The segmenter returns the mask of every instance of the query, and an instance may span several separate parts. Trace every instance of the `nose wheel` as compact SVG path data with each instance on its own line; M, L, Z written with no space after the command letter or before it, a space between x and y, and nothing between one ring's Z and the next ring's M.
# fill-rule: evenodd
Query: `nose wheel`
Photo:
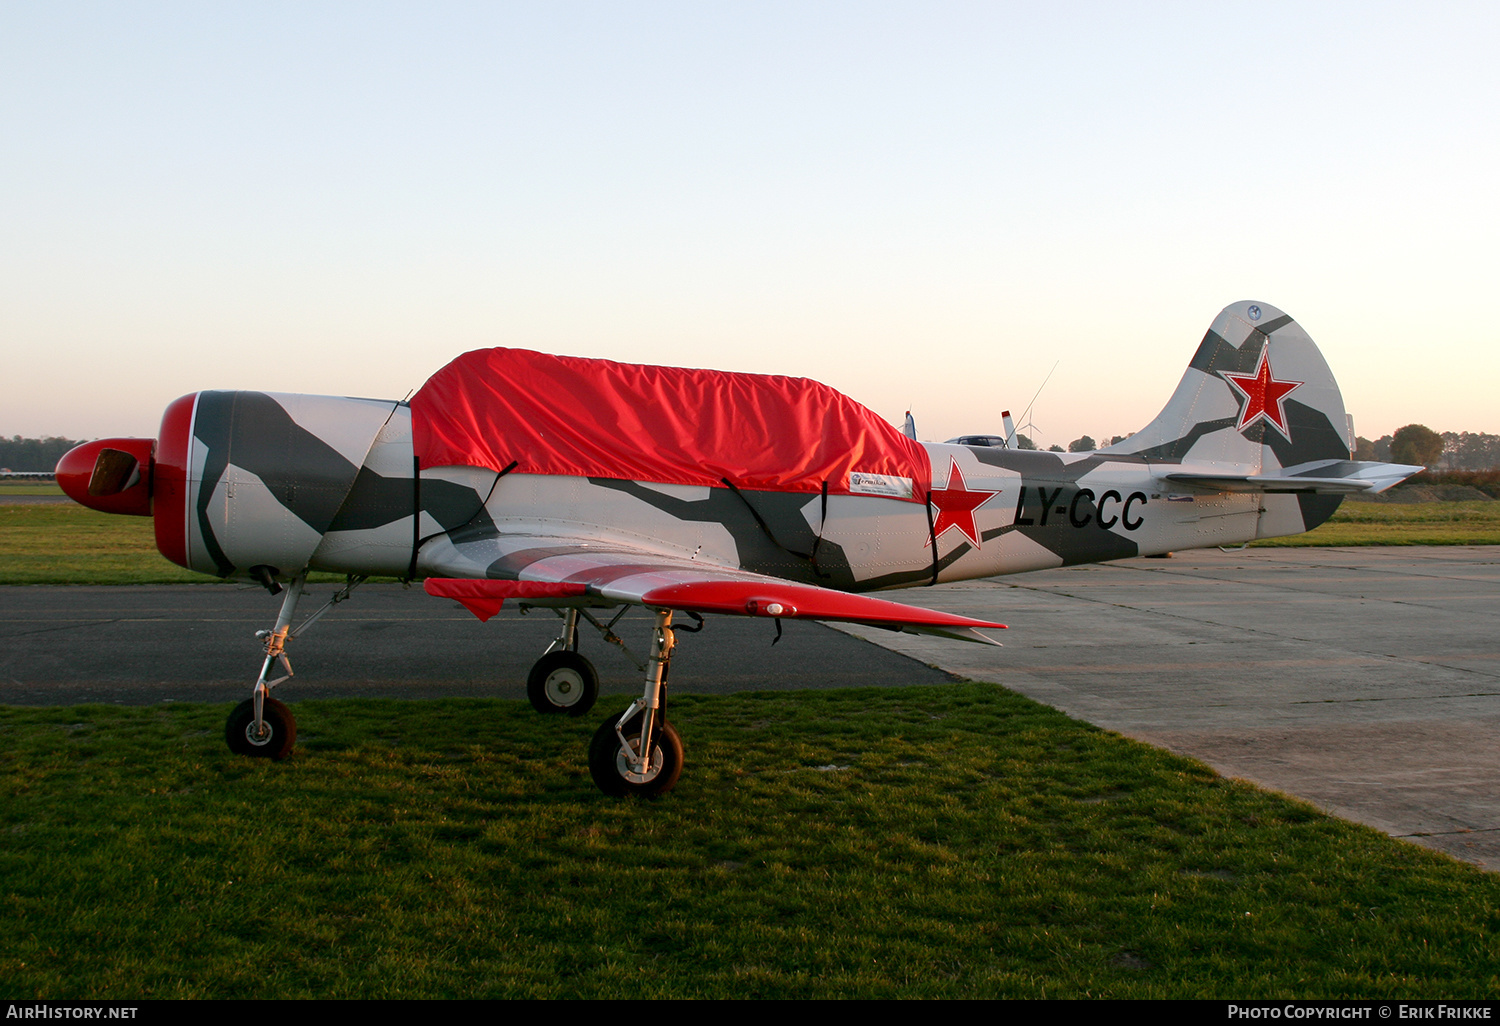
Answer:
M236 706L226 722L225 733L227 745L234 754L280 760L291 753L296 737L296 718L286 705L270 697L270 689L292 677L293 671L286 650L287 643L318 620L337 603L344 601L365 578L351 575L343 588L299 626L292 630L291 621L304 589L306 573L295 575L288 587L274 629L257 631L257 637L263 642L265 654L252 696ZM257 568L263 571L264 582L270 590L275 583L269 568ZM280 676L271 677L278 666L282 672Z
M227 745L235 754L277 760L284 758L292 751L296 737L296 721L289 708L278 700L267 697L263 699L262 718L256 722L254 699L246 699L232 711L226 723L225 732Z

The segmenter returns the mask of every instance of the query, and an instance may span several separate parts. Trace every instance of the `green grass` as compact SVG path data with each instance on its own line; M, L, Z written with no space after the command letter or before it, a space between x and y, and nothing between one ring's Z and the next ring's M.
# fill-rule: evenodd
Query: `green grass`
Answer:
M81 584L99 585L213 583L217 578L178 567L161 556L155 545L152 518L101 513L72 503L37 505L0 505L0 585ZM313 574L308 579L313 582L343 581L343 575Z
M0 505L0 584L120 584L201 583L213 579L175 566L156 552L152 519L102 513L69 503L54 505Z
M657 802L607 799L594 790L581 759L594 720L540 719L515 701L324 701L299 704L299 750L282 764L231 757L221 739L226 707L0 709L0 993L5 997L849 997L1492 997L1500 983L1500 878L1083 724L989 684L679 698L672 713L688 744L689 768L677 790Z
M43 481L20 479L13 480L0 480L0 498L7 496L62 496L64 492L52 481Z
M1386 504L1345 500L1326 524L1306 534L1253 542L1256 546L1468 545L1500 545L1500 501L1431 502L1404 504Z

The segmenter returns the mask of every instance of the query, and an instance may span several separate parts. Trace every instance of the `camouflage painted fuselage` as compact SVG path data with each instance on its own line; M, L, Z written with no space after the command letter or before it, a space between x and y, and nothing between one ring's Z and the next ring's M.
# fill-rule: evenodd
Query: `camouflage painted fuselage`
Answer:
M153 455L150 504L161 550L176 563L219 576L290 577L309 569L359 574L520 580L541 563L585 559L603 554L638 571L656 556L677 567L741 571L849 592L916 586L1300 533L1326 521L1347 491L1384 487L1417 468L1350 462L1350 430L1337 387L1318 349L1292 319L1262 304L1240 303L1223 310L1204 338L1167 407L1143 430L1109 449L1073 454L939 444L925 445L929 489L900 477L895 495L855 494L854 481L821 494L526 472L521 460L501 470L474 466L417 467L411 408L393 401L252 392L200 392L169 406Z

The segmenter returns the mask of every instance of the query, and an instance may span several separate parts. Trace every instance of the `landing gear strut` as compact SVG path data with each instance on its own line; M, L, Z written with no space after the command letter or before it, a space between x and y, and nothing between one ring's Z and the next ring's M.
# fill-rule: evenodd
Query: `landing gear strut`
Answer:
M606 719L595 734L590 746L590 772L597 786L607 794L615 796L634 795L653 797L667 793L676 785L683 767L684 751L680 736L666 721L665 695L670 659L675 640L671 609L656 610L656 620L642 697L633 702L623 715Z
M306 572L295 576L288 587L274 629L256 632L265 647L264 660L251 697L235 707L226 723L226 742L233 753L247 756L280 759L290 754L296 738L296 720L288 707L270 696L271 689L295 675L285 650L287 643L307 629L336 604L346 599L367 578L350 575L344 587L294 630L289 626L305 587ZM273 679L269 679L279 661L283 673Z

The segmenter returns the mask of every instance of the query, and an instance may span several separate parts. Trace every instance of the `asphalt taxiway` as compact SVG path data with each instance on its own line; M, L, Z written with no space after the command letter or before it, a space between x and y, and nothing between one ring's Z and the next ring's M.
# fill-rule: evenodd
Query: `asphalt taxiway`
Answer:
M1221 772L1303 798L1330 812L1500 871L1500 547L1480 547L1274 548L1179 553L1172 560L1136 559L904 592L903 601L1008 623L1003 650L853 628L860 635L966 678L997 682L1093 724L1202 760Z
M682 635L671 680L677 692L935 684L961 677L997 682L1091 723L1202 760L1222 772L1298 796L1334 813L1500 871L1500 547L1405 547L1395 548L1210 550L905 591L890 598L1007 623L1001 648L860 628L839 632L816 624L789 623L779 645L767 622L713 617L704 635ZM0 588L0 704L239 700L260 664L254 632L274 619L277 602L255 587L206 585L144 588ZM484 626L454 604L388 584L362 588L290 648L298 675L282 697L486 695L521 698L528 665L556 632L557 618L543 610L523 618L510 608ZM589 634L583 648L600 669L606 695L638 692L637 671ZM650 619L636 609L621 624L620 634L642 654Z
M162 701L238 701L248 695L264 654L254 632L272 625L281 602L257 586L0 587L0 705L52 705L96 702L146 704ZM365 584L287 647L297 676L277 693L288 701L325 697L525 697L525 680L530 666L559 632L560 620L550 611L536 608L524 617L509 602L498 616L482 624L455 602L431 598L418 586ZM670 675L673 691L706 693L942 683L955 679L944 672L815 623L788 622L778 643L773 622L714 616L700 636L681 632ZM585 627L581 650L600 670L602 694L639 694L642 676L629 660ZM645 657L652 615L633 607L614 629L641 659ZM337 588L312 584L300 604L296 623L318 608Z

